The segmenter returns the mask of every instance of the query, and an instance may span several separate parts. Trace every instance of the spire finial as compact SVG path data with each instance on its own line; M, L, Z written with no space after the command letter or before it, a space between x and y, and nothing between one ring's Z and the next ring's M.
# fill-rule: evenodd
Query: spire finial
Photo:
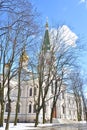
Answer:
M47 30L49 26L48 25L48 17L46 17L46 25L45 26Z

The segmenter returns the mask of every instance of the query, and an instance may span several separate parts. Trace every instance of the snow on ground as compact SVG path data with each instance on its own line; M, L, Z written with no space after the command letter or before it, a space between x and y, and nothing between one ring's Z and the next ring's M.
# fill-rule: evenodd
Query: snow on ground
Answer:
M30 123L18 123L17 126L13 126L15 125L12 123L10 123L9 128L9 130L25 130L36 129L38 129L34 127L34 124ZM4 127L0 127L0 130L5 130L5 125L4 123Z
M40 127L48 127L55 126L56 124L48 124L50 123L46 124L39 124L38 127L34 127L34 123L18 123L17 126L13 126L15 125L12 123L10 123L9 128L9 130L32 130L37 129L38 130L42 128ZM0 127L0 130L5 130L5 125L7 124L4 124L4 127ZM81 122L76 122L79 123L86 123L86 121L79 121ZM58 126L58 124L62 124L61 123L57 123ZM63 124L64 124L63 122L62 125Z
M9 128L9 130L30 130L34 129L32 130L37 129L38 130L40 128L46 126L52 126L52 124L39 124L38 127L34 127L34 123L18 123L17 126L13 126L15 125L12 123L10 123ZM0 130L5 130L5 125L4 123L4 127L0 127Z
M79 123L87 123L86 121L79 121Z

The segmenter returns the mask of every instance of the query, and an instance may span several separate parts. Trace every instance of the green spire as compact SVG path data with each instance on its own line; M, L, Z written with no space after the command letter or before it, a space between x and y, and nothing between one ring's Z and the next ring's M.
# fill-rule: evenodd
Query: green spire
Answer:
M50 50L50 45L49 34L48 27L48 23L47 21L45 26L46 28L44 38L43 44L43 48L44 52L48 52L46 51Z

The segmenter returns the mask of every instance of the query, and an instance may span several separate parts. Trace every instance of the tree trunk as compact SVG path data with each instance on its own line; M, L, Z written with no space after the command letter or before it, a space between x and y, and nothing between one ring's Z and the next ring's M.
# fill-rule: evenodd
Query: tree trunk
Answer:
M81 119L82 113L81 108L80 101L79 101L76 99L77 112L77 117L78 121L79 121L83 120Z
M54 95L53 101L53 105L51 111L50 119L50 123L52 123L53 119L53 113L56 106L56 101L57 103L58 95L56 98ZM56 92L56 91L55 90L55 92Z
M0 127L4 126L3 125L4 115L4 104L2 100L1 103L1 109L0 122Z
M45 104L43 99L43 125L45 122Z
M10 92L10 83L9 76L10 72L9 71L8 78L8 91L7 95L8 99L8 112L6 125L5 130L8 130L9 128L10 117L11 109L11 105Z
M11 100L9 98L8 105L8 112L6 125L5 130L8 130L9 128L10 115L11 111Z
M87 121L87 111L85 112L86 114L86 123Z
M17 125L17 121L18 113L19 101L18 99L16 106L16 111L15 116L14 125Z
M38 123L39 111L37 111L36 114L35 126L36 128L38 124Z
M42 90L41 85L42 87L41 82L41 77L40 75L39 84L39 91L37 104L36 109L36 118L35 123L35 127L37 127L38 123L38 119L41 108L40 107L40 100L41 88Z
M37 127L38 123L38 119L41 108L40 107L40 91L39 89L38 101L37 107L36 110L36 118L35 123L35 127Z
M3 125L4 115L4 97L3 99L4 95L4 89L2 87L0 95L1 100L0 98L1 110L0 114L1 112L0 119L0 127L4 126Z
M54 108L52 106L50 118L50 123L52 123L53 119L52 121L53 117L53 112Z
M20 81L21 71L21 67L19 67L18 78L18 94L17 98L16 109L15 116L14 125L17 125L18 112L18 110L20 99L21 90L20 85Z
M1 128L3 126L4 116L4 90L5 78L5 71L4 73L5 69L4 71L5 67L5 52L4 50L3 63L3 79L1 89L1 113L0 126Z
M1 103L1 114L0 123L0 127L4 126L3 125L4 115L4 105L5 104Z
M0 85L0 128L1 126L1 105L2 93L1 86L1 82Z

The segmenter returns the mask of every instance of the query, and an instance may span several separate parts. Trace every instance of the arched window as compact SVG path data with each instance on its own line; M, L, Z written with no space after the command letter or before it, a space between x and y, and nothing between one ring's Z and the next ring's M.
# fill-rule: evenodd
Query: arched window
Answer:
M9 110L9 104L7 102L6 107L5 113L6 112L10 111Z
M33 107L33 113L36 113L36 104L34 104Z
M34 89L34 95L36 95L37 91L36 93L37 90L35 86Z
M62 109L64 115L65 113L65 106L62 106Z
M32 105L30 103L29 105L29 113L31 113L32 109Z
M68 99L69 104L72 102L70 101L72 100Z
M29 96L32 96L32 88L30 88L30 91Z
M69 115L71 115L71 110L69 110Z

